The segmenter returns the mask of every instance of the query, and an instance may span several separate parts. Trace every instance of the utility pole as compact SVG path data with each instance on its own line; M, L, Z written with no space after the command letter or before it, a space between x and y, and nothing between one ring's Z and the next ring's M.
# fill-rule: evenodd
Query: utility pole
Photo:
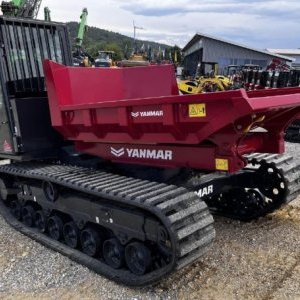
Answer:
M134 53L137 53L137 49L136 36L136 31L137 29L141 30L145 30L143 29L145 28L136 26L134 20L133 21L134 35Z

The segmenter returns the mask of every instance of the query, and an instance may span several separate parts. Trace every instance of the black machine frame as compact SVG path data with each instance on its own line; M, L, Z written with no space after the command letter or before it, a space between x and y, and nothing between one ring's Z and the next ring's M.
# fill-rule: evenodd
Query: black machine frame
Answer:
M0 79L1 83L0 90L0 158L25 159L29 159L41 157L54 156L58 145L61 141L57 134L51 126L46 90L44 79L43 65L42 64L44 59L50 59L66 65L72 65L72 58L71 45L66 25L61 23L53 22L48 22L37 20L6 17L0 16Z

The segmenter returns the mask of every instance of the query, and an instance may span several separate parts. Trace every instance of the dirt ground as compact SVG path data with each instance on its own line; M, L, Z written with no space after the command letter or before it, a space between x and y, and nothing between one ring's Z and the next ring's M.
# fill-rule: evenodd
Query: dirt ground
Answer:
M249 223L243 223L215 216L217 237L212 249L196 263L178 272L163 280L155 287L139 288L130 288L116 284L98 275L60 255L34 242L10 228L1 217L0 222L0 299L143 299L300 299L300 197L285 207L271 215Z

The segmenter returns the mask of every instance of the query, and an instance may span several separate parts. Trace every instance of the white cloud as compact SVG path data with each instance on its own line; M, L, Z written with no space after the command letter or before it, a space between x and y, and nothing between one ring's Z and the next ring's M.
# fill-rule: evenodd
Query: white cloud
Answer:
M138 38L149 39L184 46L197 31L206 33L259 48L293 48L300 47L300 28L299 24L300 14L300 1L296 0L281 1L277 0L264 0L245 1L231 0L227 1L217 0L204 1L180 0L175 1L167 0L104 0L100 1L94 0L78 1L44 0L41 5L50 7L53 20L62 21L78 21L82 8L87 7L89 12L88 24L132 36L132 21L135 20L136 24L145 28L146 30L138 31ZM42 10L39 17L43 16Z

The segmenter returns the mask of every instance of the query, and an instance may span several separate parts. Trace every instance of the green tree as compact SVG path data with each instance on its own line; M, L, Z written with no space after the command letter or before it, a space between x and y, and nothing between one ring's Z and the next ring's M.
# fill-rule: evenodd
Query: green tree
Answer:
M91 43L86 46L86 51L93 57L97 57L100 50L104 50L104 49L106 45L106 43L104 42L95 42L97 43L93 42L95 43Z
M90 26L87 26L87 30L83 41L83 49L91 55L91 56L96 57L99 50L110 50L116 52L117 60L123 59L126 55L128 57L131 55L133 48L133 38L117 33L113 32ZM147 50L149 45L154 53L159 47L162 49L167 49L171 48L170 46L150 41L143 41L137 40L137 44L138 50L144 44ZM74 48L75 44L75 40L78 32L79 23L75 22L68 22L67 25L70 35L70 40Z
M103 50L112 51L116 52L115 53L115 60L120 60L124 58L124 54L120 46L115 43L108 43L110 44L106 44Z
M170 48L172 59L175 63L175 59L177 56L177 63L180 64L182 60L181 48L178 46L176 45Z

